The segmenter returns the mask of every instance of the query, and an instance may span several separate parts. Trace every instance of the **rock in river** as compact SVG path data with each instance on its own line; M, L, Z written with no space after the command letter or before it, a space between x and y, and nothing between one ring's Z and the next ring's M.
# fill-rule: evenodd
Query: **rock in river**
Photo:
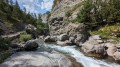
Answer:
M34 41L36 40L29 40L28 42L27 40L25 47L24 45L25 50L29 51L34 50L39 47L38 46L38 44Z

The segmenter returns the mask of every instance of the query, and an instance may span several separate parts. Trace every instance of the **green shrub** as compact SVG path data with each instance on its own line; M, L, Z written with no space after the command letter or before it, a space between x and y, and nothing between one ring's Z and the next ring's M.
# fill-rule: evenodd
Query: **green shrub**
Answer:
M120 37L119 37L115 39L113 43L116 43L114 44L120 43Z
M81 23L87 23L92 22L90 16L90 11L93 9L94 5L93 5L91 0L86 0L88 1L84 2L83 6L79 13L78 12L76 20Z
M120 25L118 24L114 25L111 25L113 26L107 25L106 26L99 29L100 30L96 30L90 31L91 36L92 35L101 35L103 38L108 39L114 39L114 42L112 43L120 43ZM118 36L109 36L113 33L117 35Z
M70 12L72 11L69 11L65 13L65 15L66 17L70 17L72 13Z
M19 39L19 41L26 41L31 39L32 37L32 35L31 34L27 34L25 30L20 36Z
M4 38L0 38L0 49L1 51L6 50L8 50L8 44L10 44L10 39L8 38L2 39Z
M22 41L26 41L31 39L33 37L29 34L24 34L20 35L20 36L19 40Z

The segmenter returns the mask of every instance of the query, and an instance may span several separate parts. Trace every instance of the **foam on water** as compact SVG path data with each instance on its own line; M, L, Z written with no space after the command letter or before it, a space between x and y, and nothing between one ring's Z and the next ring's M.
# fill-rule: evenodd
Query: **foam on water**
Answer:
M120 67L120 65L119 65L115 63L108 63L103 60L99 60L94 58L85 56L84 54L75 48L75 46L67 46L63 47L54 45L48 45L48 47L62 52L67 53L76 59L78 63L79 62L83 64L82 65L85 67Z
M46 49L49 48L54 49L61 52L66 53L67 53L71 56L76 59L77 62L82 63L83 66L86 67L120 67L120 65L115 63L110 63L103 61L105 60L100 60L90 57L85 56L83 53L76 49L76 46L67 46L63 47L52 44L46 44L42 41L37 41L41 47L46 48ZM41 46L41 44L42 44L42 45Z

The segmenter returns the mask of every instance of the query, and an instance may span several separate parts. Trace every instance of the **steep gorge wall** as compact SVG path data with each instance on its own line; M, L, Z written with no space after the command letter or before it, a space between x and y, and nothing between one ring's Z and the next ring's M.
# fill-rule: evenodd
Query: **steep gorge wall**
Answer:
M74 6L75 5L85 0L56 0L55 4L53 6L51 13L51 18L60 16L63 17L65 16L65 12L66 12L72 9Z
M80 7L77 7L72 13L72 14L70 18L66 17L65 14L69 11L73 9L76 5L84 1L85 0L55 0L54 3L51 13L51 15L48 22L49 24L50 30L50 34L53 35L57 35L61 34L65 32L65 28L67 24L68 20L69 19L73 19L71 18L72 17L76 18L77 14L79 10L80 9L76 9Z

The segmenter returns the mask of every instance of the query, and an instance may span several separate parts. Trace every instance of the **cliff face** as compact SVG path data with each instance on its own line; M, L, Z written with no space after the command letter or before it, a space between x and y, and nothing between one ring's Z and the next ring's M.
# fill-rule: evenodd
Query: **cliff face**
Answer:
M54 3L51 13L51 18L60 16L64 17L66 12L70 10L77 4L85 0L55 0Z
M47 17L48 15L47 14L43 14L41 17L43 23L47 23Z
M54 3L51 13L51 15L48 22L49 24L50 30L50 34L53 35L57 35L61 34L65 32L65 28L69 19L71 19L71 20L76 18L77 16L78 10L79 12L81 5L79 4L85 0L55 0ZM69 10L71 12L71 16L67 17L66 18L66 14Z

